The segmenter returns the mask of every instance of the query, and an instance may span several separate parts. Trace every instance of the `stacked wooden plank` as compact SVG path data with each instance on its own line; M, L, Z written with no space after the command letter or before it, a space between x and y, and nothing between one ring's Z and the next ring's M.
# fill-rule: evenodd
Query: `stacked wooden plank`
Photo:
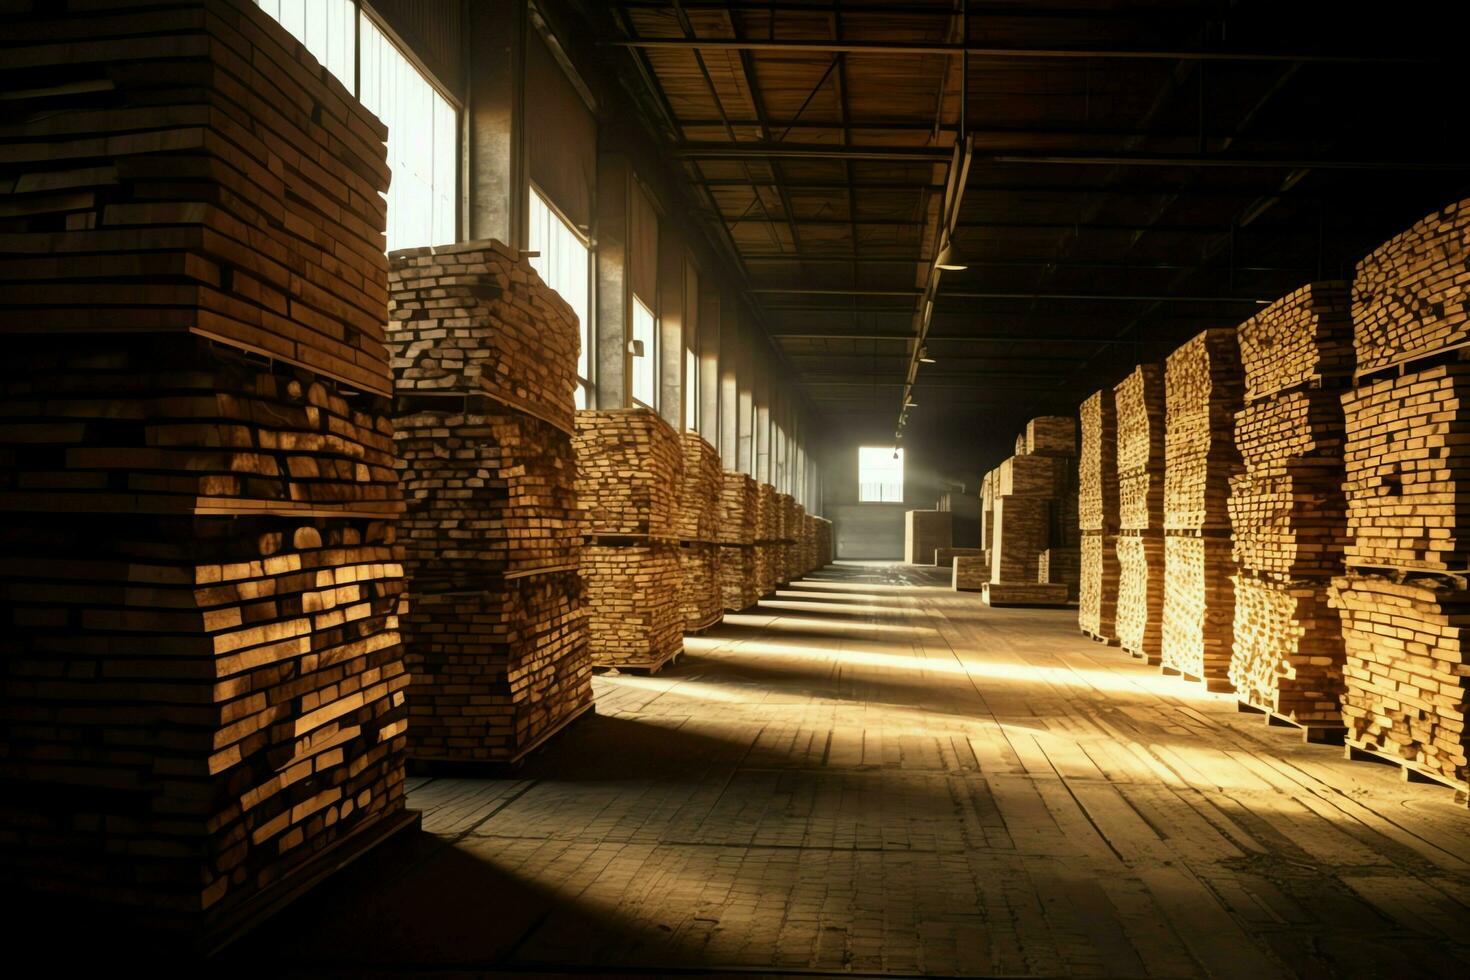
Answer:
M683 622L679 596L681 573L676 529L684 466L680 436L654 412L644 408L577 411L574 443L578 465L577 488L587 521L588 544L583 549L581 567L589 615L588 626L592 664L602 667L635 667L656 671L682 651Z
M486 240L397 251L392 254L389 282L393 297L388 344L399 394L479 391L498 402L544 420L565 431L572 432L580 336L576 315L564 300L542 282L536 272L518 252L499 242Z
M389 343L397 388L395 438L407 509L400 528L410 586L404 624L406 661L411 674L409 756L418 765L517 762L591 707L592 701L585 612L577 573L583 530L576 485L577 462L572 442L573 390L560 379L577 368L577 321L526 262L496 241L391 252Z
M818 518L818 523L816 527L817 544L816 548L817 558L815 569L824 568L834 560L834 547L833 526L830 520L823 518Z
M939 567L948 568L952 567L953 559L958 556L974 557L979 558L984 556L983 550L978 548L951 548L936 548L934 564Z
M957 591L983 591L990 578L990 566L983 556L957 555L952 562L952 588Z
M1460 201L1429 215L1369 253L1357 265L1351 291L1357 374L1362 375L1464 346L1470 339L1470 295L1463 289L1470 266L1470 201Z
M795 558L796 528L800 515L794 497L786 493L778 493L776 497L778 512L777 535L778 544L775 550L776 572L778 584L787 584L798 576Z
M1155 363L1137 366L1113 391L1116 426L1116 460L1119 530L1115 545L1117 564L1116 635L1123 649L1153 665L1161 662L1164 588L1163 520L1165 399L1163 368Z
M105 902L111 923L178 929L205 943L403 825L405 674L395 609L404 584L391 524L402 503L391 468L384 242L385 130L288 34L247 0L163 0L84 17L57 4L5 22L6 107L0 177L5 197L5 261L0 266L0 399L7 425L0 439L0 663L0 882L67 900L78 936L90 934L81 906Z
M1235 439L1245 471L1230 481L1235 603L1230 679L1243 703L1295 723L1317 738L1341 725L1340 703L1344 649L1340 625L1329 609L1327 591L1332 576L1341 572L1343 548L1348 543L1342 491L1344 430L1339 386L1352 374L1351 336L1346 283L1328 282L1305 285L1238 327L1247 404L1235 415Z
M770 484L760 483L757 487L757 500L755 524L756 531L755 556L756 584L759 597L774 594L779 578L780 515L777 491Z
M904 561L909 564L931 564L936 549L951 547L953 543L952 511L914 510L905 512L905 532Z
M996 492L997 471L993 469L986 473L982 479L980 492L981 528L981 550L990 551L993 546L994 510L994 500Z
M709 628L721 620L723 604L720 565L720 533L721 499L724 483L718 452L696 432L686 431L680 435L683 463L683 478L674 529L680 542L679 558L683 579L680 591L680 601L686 631L695 632Z
M1041 553L1038 560L1038 575L1037 580L1039 584L1064 585L1067 589L1067 599L1078 600L1081 582L1080 569L1081 556L1079 547L1051 547Z
M1340 612L1346 648L1342 710L1349 753L1372 754L1455 786L1464 802L1470 771L1465 762L1470 741L1465 722L1470 663L1461 640L1470 594L1464 573L1470 566L1465 499L1470 499L1470 366L1460 362L1467 335L1467 203L1461 202L1428 217L1376 249L1359 263L1352 287L1357 387L1344 394L1346 508L1350 539L1346 552L1347 574L1334 580L1330 598Z
M761 598L756 574L755 547L758 511L758 491L756 482L746 474L722 470L721 490L718 504L717 529L720 548L719 564L721 588L724 611L739 612L755 604Z
M1042 417L1029 421L1017 442L1026 451L1005 460L990 474L990 576L984 590L985 601L991 605L1065 604L1076 593L1065 584L1040 580L1042 553L1076 537L1076 515L1073 476L1076 449L1075 422L1072 418Z
M1084 633L1109 643L1116 638L1116 592L1118 575L1115 541L1119 525L1116 436L1116 417L1113 391L1102 388L1083 402L1079 412L1081 435L1078 467L1079 583L1079 626Z

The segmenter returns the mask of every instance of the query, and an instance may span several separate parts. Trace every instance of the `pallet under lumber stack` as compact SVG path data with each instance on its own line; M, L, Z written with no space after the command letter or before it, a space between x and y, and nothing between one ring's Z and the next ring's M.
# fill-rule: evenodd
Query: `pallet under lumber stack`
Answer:
M686 634L700 632L720 623L724 607L721 582L719 531L720 503L723 481L718 452L696 432L686 431L680 435L683 458L683 479L676 523L682 579L680 605Z
M1031 420L1016 442L1025 452L1006 459L994 472L991 482L993 519L990 577L983 590L984 601L990 605L1062 605L1074 594L1065 582L1042 581L1041 555L1049 549L1075 537L1076 516L1075 505L1070 503L1077 445L1075 418L1046 416Z
M1116 643L1116 611L1119 570L1115 543L1119 527L1115 405L1113 390L1101 389L1084 401L1079 411L1081 435L1078 466L1079 582L1079 627L1085 635L1104 643Z
M1463 641L1470 596L1470 524L1463 501L1470 499L1470 366L1462 361L1470 331L1470 301L1463 287L1470 261L1465 231L1470 225L1470 202L1462 201L1422 220L1363 258L1352 285L1357 387L1342 395L1346 430L1344 487L1349 538L1345 574L1334 579L1330 599L1340 613L1346 650L1342 711L1348 755L1389 760L1403 767L1406 776L1432 779L1453 787L1460 802L1470 801L1470 739L1465 712L1470 701L1470 656Z
M683 475L683 456L678 434L655 413L645 408L576 411L577 492L587 523L580 567L586 593L591 663L596 667L632 668L655 672L682 652L683 621L679 597L681 577L676 522Z
M1331 577L1339 572L1347 533L1342 492L1344 428L1340 388L1352 372L1352 333L1348 283L1324 282L1303 286L1238 327L1246 404L1235 416L1235 439L1245 471L1232 479L1229 506L1237 572L1234 578L1235 613L1230 678L1243 706L1301 728L1309 741L1341 741L1344 649L1341 625L1327 602Z
M834 559L834 545L833 526L831 521L825 518L817 518L816 533L816 557L815 570L819 570L829 565Z
M0 395L7 421L0 443L0 880L34 906L58 902L76 935L167 929L211 950L254 916L417 818L403 809L406 682L395 608L403 585L392 523L402 503L391 469L384 243L385 129L279 26L245 0L159 2L145 10L115 9L103 17L61 16L6 21L6 262L0 288Z
M1165 586L1161 670L1205 684L1210 691L1231 691L1230 668L1235 616L1229 513L1230 480L1242 471L1234 436L1234 416L1241 406L1244 388L1237 335L1233 327L1203 331L1171 353L1166 361L1165 472Z
M720 549L719 564L722 601L725 612L740 612L756 604L760 597L756 568L755 550L758 492L756 482L749 475L722 470L717 519L717 530Z
M1164 369L1158 364L1145 364L1139 366L1114 389L1119 528L1115 544L1118 572L1116 627L1120 646L1134 657L1156 666L1161 659L1164 588L1163 494L1164 488Z
M409 585L401 617L409 675L409 756L416 767L516 763L592 707L586 617L578 572L582 532L572 440L573 390L579 333L574 314L525 262L498 242L483 241L391 252L388 345L397 385L395 439L407 509L400 526Z

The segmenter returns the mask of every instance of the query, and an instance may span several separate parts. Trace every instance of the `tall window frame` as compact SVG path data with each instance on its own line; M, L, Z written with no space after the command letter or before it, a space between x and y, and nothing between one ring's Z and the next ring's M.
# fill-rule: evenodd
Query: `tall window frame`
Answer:
M858 467L859 503L904 503L904 449L892 445L884 446L861 446L858 450Z
M699 432L698 417L700 400L699 395L699 360L696 351L686 346L684 353L684 428L688 431Z
M387 157L394 176L386 197L388 204L387 250L454 243L460 239L459 197L462 105L381 16L365 0L255 0L255 4L297 38L350 92L389 126Z
M591 239L575 226L539 186L531 181L528 192L528 249L534 254L527 260L546 284L558 293L572 308L579 320L580 346L577 369L576 409L584 409L596 404L596 387L593 373L595 332L593 328L594 263L595 257Z

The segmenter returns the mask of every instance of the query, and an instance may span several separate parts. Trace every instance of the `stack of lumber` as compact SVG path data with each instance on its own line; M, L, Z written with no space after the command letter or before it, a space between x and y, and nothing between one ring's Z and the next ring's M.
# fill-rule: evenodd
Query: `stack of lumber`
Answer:
M686 431L680 435L683 460L683 477L675 524L676 534L680 541L679 561L683 577L680 594L681 607L686 631L697 632L718 623L723 611L723 602L720 567L720 535L721 503L724 481L717 451L696 432Z
M983 549L975 548L940 548L936 549L934 564L940 567L948 568L952 566L953 559L958 556L975 557L983 557Z
M1073 476L1076 449L1075 422L1072 418L1042 417L1029 421L1017 442L1025 452L1004 460L981 484L990 488L990 575L984 590L985 601L991 605L1063 604L1076 594L1066 583L1049 583L1039 579L1041 555L1051 547L1062 547L1076 538L1076 512Z
M905 530L904 561L909 564L930 564L937 549L951 547L953 543L952 534L952 511L915 510L905 512Z
M1078 455L1077 420L1070 416L1043 416L1028 420L1024 433L1024 456L1053 456L1071 459ZM1016 455L1023 455L1019 449Z
M1429 215L1369 253L1357 264L1352 289L1352 313L1357 372L1359 376L1466 345L1470 338L1470 297L1463 288L1470 270L1470 201L1460 201Z
M800 540L801 568L801 574L804 575L818 568L817 553L817 518L813 515L803 514Z
M8 419L0 454L0 620L6 680L0 706L0 881L61 898L79 912L68 924L88 935L83 906L104 903L111 923L176 929L206 943L409 822L403 803L406 675L395 609L404 584L391 524L402 504L391 469L385 242L386 130L283 29L247 0L162 0L85 16L56 4L5 21L5 262L0 277L0 399Z
M1079 598L1081 580L1080 573L1080 549L1072 547L1051 547L1040 553L1038 564L1038 584L1066 585L1068 599L1074 601Z
M1083 402L1079 411L1081 435L1078 467L1079 583L1079 628L1094 638L1110 642L1116 637L1115 611L1118 574L1115 541L1119 523L1116 436L1116 419L1113 391L1102 388Z
M401 618L413 683L409 693L409 728L414 759L504 763L522 758L592 705L586 609L577 569L508 579L500 588L415 594Z
M756 573L755 544L757 525L758 496L757 483L747 474L722 471L721 490L718 507L717 524L719 547L719 571L724 611L738 612L755 604L760 596Z
M683 621L679 593L681 577L680 549L676 536L683 478L683 449L677 432L653 411L645 408L576 411L577 492L587 523L588 544L582 550L581 571L586 591L591 662L597 667L635 667L656 671L682 651Z
M983 591L985 586L989 583L990 571L989 563L982 556L956 555L952 563L952 588L957 591Z
M1234 639L1229 677L1243 702L1316 732L1341 726L1340 701L1345 653L1340 625L1329 609L1327 591L1331 578L1342 571L1342 555L1348 540L1342 489L1345 430L1339 387L1353 372L1347 283L1327 282L1303 286L1238 327L1247 404L1235 416L1235 438L1245 471L1232 479L1229 504L1236 565Z
M647 536L676 539L683 478L683 450L678 436L669 424L648 408L577 410L574 445L578 467L577 486L589 533L600 536Z
M830 520L818 517L816 529L817 542L816 549L816 569L825 568L834 558L834 549L833 526Z
M1163 367L1153 363L1139 366L1113 390L1116 432L1116 461L1119 532L1114 544L1118 579L1115 622L1116 636L1123 649L1153 665L1160 663L1162 648L1164 549L1162 538L1164 511L1164 460L1165 400Z
M1229 513L1230 480L1241 472L1241 460L1234 441L1234 418L1242 403L1244 384L1235 329L1212 329L1201 332L1170 355L1166 361L1165 470L1165 591L1161 664L1165 671L1203 682L1212 690L1229 690L1234 614Z
M1466 648L1466 622L1470 620L1470 593L1463 578L1413 575L1400 582L1379 574L1351 574L1334 579L1329 598L1340 614L1347 654L1341 712L1350 748L1398 763L1406 769L1454 786L1465 803L1469 775L1466 707L1470 702L1470 654Z
M996 470L989 470L982 479L980 492L981 526L981 549L988 551L993 548L994 502L998 475Z
M773 594L779 581L780 541L780 511L777 491L770 484L760 483L757 488L755 563L758 596L767 596Z
M795 564L795 550L796 526L799 517L797 504L790 494L778 493L776 498L778 510L777 539L779 544L775 550L777 579L779 584L787 584L798 576Z
M571 431L572 389L546 380L575 370L578 340L575 320L525 262L495 241L391 252L388 337L397 388L395 438L407 509L400 528L409 583L404 628L406 660L411 675L408 750L414 764L511 763L520 760L591 706L585 615L576 574L583 533Z
M791 531L790 552L788 563L789 581L797 580L810 569L806 564L807 552L806 541L807 517L804 505L795 503L793 498L794 516L792 522L793 526Z
M483 240L392 252L389 284L393 297L388 345L399 395L479 391L494 400L544 420L567 432L572 431L580 336L576 314L515 250L497 241Z
M681 577L678 543L664 540L648 539L626 542L589 544L584 548L581 565L588 616L588 630L592 665L600 667L626 667L656 671L682 652L683 617L678 593Z
M1346 650L1342 710L1349 752L1373 754L1455 786L1463 803L1467 788L1466 686L1470 668L1460 639L1470 599L1464 572L1470 567L1470 535L1463 505L1469 480L1470 365L1462 363L1467 330L1466 270L1470 260L1465 234L1470 205L1463 201L1427 217L1373 251L1358 264L1353 285L1353 313L1358 387L1344 393L1346 511L1350 539L1345 555L1347 574L1335 579L1331 597L1341 616Z

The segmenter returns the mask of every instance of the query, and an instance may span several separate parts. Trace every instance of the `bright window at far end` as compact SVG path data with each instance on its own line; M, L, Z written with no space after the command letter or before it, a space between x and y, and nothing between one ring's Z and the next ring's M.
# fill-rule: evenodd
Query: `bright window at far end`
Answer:
M566 301L578 318L580 334L580 349L577 366L578 386L575 396L577 409L588 407L591 388L591 347L590 298L591 252L585 240L561 215L536 187L531 187L529 198L529 249L535 254L528 260L545 283Z
M859 502L874 502L901 503L903 499L903 450L892 446L880 447L859 447Z

